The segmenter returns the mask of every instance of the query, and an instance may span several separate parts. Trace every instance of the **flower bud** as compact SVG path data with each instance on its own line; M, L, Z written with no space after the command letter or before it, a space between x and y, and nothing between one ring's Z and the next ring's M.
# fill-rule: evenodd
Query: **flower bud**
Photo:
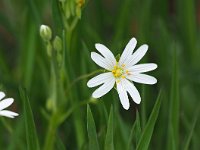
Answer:
M81 18L81 10L84 4L85 4L85 0L76 0L76 5L77 3L76 8L76 14L79 19Z
M49 27L46 25L41 25L40 28L40 35L44 41L48 41L51 40L52 35L52 31L51 31L50 27Z
M47 55L50 57L52 57L52 46L50 42L48 42L46 46L47 50Z
M57 50L59 53L62 49L62 41L60 37L58 36L56 36L53 42L53 46L55 50Z
M57 57L57 61L60 66L62 62L62 56L59 52L56 57Z

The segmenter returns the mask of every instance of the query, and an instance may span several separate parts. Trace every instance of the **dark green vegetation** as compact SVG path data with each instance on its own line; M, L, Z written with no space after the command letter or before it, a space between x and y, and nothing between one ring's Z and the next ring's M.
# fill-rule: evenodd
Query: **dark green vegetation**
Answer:
M7 150L35 150L39 149L50 150L104 150L145 150L149 149L158 150L162 149L171 150L196 150L200 149L199 111L200 107L200 36L199 32L200 20L200 2L193 0L92 0L85 1L67 0L62 3L58 0L22 0L18 1L10 0L0 0L0 89L6 93L8 97L13 97L16 101L10 109L21 115L15 119L0 118L0 149ZM150 74L158 78L158 83L152 86L135 84L142 96L142 102L138 106L131 101L131 108L126 112L121 105L117 93L114 88L110 93L98 100L91 99L91 94L94 89L89 89L86 85L88 79L95 75L99 67L93 63L90 57L90 52L95 50L94 44L98 42L107 45L116 56L122 52L126 44L132 37L136 37L139 45L146 43L149 45L149 50L141 62L153 62L158 64L158 68ZM40 37L39 30L41 24L47 24L52 30L52 41L45 41ZM62 39L62 49L52 45L56 35ZM51 57L47 54L51 53Z

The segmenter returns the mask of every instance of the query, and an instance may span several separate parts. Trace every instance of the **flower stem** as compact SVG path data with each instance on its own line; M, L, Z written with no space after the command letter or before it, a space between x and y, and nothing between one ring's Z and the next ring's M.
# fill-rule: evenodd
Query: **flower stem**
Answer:
M54 148L54 144L56 131L58 126L57 120L56 116L57 117L56 113L54 113L51 117L49 121L49 126L47 132L45 143L43 150L53 150Z
M67 89L67 92L69 92L69 91L72 87L72 86L78 82L79 81L89 77L92 76L97 73L104 72L104 70L100 69L98 70L97 70L91 73L82 75L77 78L71 83Z

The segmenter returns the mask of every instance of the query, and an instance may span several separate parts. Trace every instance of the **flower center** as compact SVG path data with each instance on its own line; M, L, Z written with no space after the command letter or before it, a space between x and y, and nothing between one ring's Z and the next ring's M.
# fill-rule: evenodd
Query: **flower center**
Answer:
M126 65L118 66L118 62L114 67L114 70L113 68L112 72L115 78L122 78L120 77L125 78L124 74L125 74L124 68L125 66Z

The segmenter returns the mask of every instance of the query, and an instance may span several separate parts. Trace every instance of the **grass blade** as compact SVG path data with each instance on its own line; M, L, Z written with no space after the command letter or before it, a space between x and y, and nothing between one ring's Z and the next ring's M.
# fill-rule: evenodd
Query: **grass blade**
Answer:
M141 132L142 134L141 129L140 119L138 111L136 111L136 119L132 127L131 132L129 138L127 150L133 150L132 143L133 139L134 141L134 150L136 147L137 143L138 143L141 136Z
M87 107L87 127L89 142L89 150L99 150L99 142L98 144L96 129L94 120L89 104Z
M63 25L62 16L59 5L59 1L55 0L52 0L52 14L54 21L54 25L57 32L58 33L60 34L58 35L62 35Z
M105 141L104 150L114 150L113 135L113 107L111 107L110 112L108 123L107 127L107 131Z
M169 116L169 127L168 144L168 150L174 149L178 149L178 143L179 139L178 141L179 131L179 91L179 84L178 73L177 58L176 51L175 49L174 56L173 74L172 76L171 93L170 106L169 111L170 109Z
M145 127L143 132L142 133L141 137L137 146L136 150L147 150L149 146L150 141L152 136L155 124L158 117L159 112L161 104L161 91L158 96L155 104L150 116L148 121Z
M196 112L195 114L197 114L195 117L191 126L191 129L186 141L186 143L184 147L184 150L189 150L190 143L193 135L195 126L196 126L197 120L199 116L200 107L199 107Z
M28 150L37 150L41 149L39 147L38 137L37 136L36 129L34 121L33 115L29 101L29 100L25 92L21 87L20 89L20 96L23 101L24 113L25 119L25 123L26 137Z

